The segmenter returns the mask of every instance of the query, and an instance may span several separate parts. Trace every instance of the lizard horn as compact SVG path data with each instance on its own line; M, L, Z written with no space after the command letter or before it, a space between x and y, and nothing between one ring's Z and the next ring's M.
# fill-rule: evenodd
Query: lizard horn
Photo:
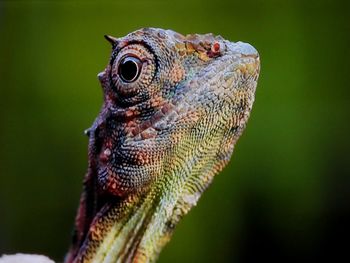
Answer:
M113 47L117 45L118 44L118 40L114 37L108 35L104 35L104 37L107 41L111 43Z

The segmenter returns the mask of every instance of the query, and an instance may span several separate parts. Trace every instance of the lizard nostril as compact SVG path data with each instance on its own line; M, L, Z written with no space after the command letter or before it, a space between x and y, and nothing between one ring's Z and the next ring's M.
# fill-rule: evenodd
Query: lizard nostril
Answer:
M216 53L220 51L220 44L217 42L215 42L212 47L212 51Z

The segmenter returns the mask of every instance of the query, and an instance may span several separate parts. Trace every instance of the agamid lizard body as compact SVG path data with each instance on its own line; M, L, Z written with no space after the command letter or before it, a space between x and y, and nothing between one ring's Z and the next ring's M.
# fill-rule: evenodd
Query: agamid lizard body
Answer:
M235 143L245 127L253 104L260 65L258 52L251 46L241 42L233 43L213 34L184 36L170 30L145 28L118 39L106 35L107 40L112 44L112 53L110 61L105 70L98 75L104 94L104 102L98 117L87 133L89 137L89 163L75 225L75 231L72 245L65 261L66 263L97 262L154 262L163 247L170 238L176 224L196 203L213 178L229 162Z

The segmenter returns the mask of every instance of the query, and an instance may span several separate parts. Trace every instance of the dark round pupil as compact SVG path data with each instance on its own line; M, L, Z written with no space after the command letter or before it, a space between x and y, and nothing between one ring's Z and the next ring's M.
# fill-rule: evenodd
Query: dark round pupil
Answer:
M125 57L121 62L119 66L118 72L123 81L127 82L131 82L137 79L137 78L139 74L141 65L141 61L137 58L133 57Z

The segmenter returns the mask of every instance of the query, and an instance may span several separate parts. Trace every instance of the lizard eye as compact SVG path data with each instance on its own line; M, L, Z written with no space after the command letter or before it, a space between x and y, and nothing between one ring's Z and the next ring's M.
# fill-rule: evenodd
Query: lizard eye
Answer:
M149 94L154 75L156 74L156 67L157 65L155 55L148 48L141 44L135 43L126 46L119 50L115 50L119 53L114 54L109 74L110 80L110 86L117 95L117 100L129 105L137 103L149 98Z
M118 69L118 74L119 76L124 82L129 83L134 81L139 77L142 67L142 62L139 58L132 56L128 56L121 59Z

